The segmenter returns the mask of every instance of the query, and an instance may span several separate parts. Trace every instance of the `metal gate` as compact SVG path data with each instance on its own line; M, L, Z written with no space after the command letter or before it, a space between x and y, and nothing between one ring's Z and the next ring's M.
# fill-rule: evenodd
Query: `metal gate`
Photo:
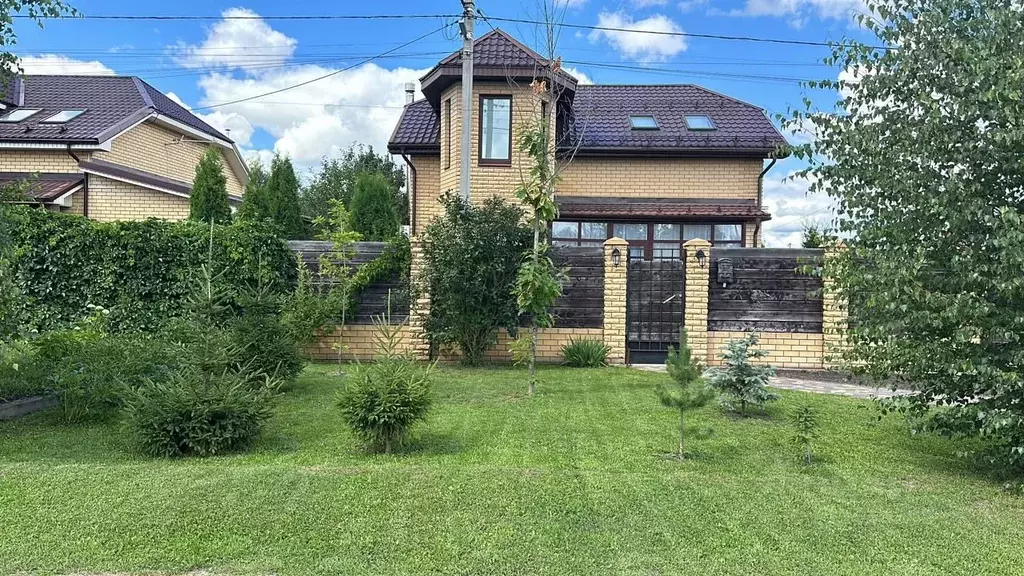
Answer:
M665 361L669 347L678 347L681 328L684 322L685 304L685 271L684 262L678 258L650 260L630 259L627 272L627 307L626 311L627 337L627 363L661 363Z

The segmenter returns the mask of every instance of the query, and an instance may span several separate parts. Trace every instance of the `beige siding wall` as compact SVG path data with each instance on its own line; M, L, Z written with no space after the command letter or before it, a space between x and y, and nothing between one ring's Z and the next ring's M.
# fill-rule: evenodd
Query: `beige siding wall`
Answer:
M194 142L197 138L185 135L182 142L182 134L151 123L142 123L113 140L110 152L96 152L95 158L150 172L158 175L191 183L195 176L195 168L210 144ZM222 168L227 178L227 187L229 194L242 195L244 191L241 181L228 165L223 149L217 147L221 153Z
M189 216L189 199L148 189L95 175L89 177L89 217L101 221L126 220L140 220L151 217L173 220L183 220Z
M557 194L571 196L681 198L721 198L757 200L758 178L764 163L759 159L615 159L577 158L564 169Z

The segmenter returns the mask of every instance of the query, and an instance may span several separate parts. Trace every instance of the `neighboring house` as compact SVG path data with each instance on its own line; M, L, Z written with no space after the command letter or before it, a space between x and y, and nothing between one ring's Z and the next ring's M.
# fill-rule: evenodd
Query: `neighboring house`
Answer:
M551 226L556 245L599 245L611 236L629 240L631 256L647 259L679 256L682 242L699 236L718 246L758 246L761 224L771 216L762 209L761 190L763 176L783 151L787 142L760 108L695 85L578 85L576 79L561 71L552 74L545 59L499 29L475 40L471 164L471 194L474 200L497 195L514 199L513 190L529 167L529 158L516 147L517 136L524 121L552 116L560 162L568 163L555 190L561 218ZM425 99L407 104L388 144L389 152L403 156L412 174L412 234L418 236L432 219L441 213L440 194L459 187L461 124L461 53L457 52L443 60L420 80ZM536 94L529 85L535 77L554 84L559 101L549 103L547 93Z
M189 217L189 195L197 163L211 145L220 152L230 200L239 203L248 177L244 162L233 141L137 77L111 76L30 76L12 78L0 91L0 186L26 180L29 199L50 209L82 214L100 221L141 219L155 217L176 220Z

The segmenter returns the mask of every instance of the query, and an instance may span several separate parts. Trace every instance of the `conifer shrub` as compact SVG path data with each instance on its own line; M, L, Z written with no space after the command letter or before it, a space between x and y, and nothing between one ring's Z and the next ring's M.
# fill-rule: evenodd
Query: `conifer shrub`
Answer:
M727 342L726 349L721 355L723 362L722 367L709 369L706 374L709 385L721 393L723 406L730 410L736 411L745 416L748 405L756 406L763 409L767 402L778 400L778 396L767 388L768 380L776 374L776 369L769 365L753 365L750 360L766 357L769 352L755 348L759 339L757 334L751 333L743 338Z

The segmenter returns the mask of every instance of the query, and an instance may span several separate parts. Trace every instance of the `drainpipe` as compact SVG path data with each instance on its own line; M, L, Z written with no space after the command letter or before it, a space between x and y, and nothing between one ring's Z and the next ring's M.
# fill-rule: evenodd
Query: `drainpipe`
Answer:
M757 206L760 211L762 209L763 195L763 178L767 172L771 170L777 162L777 158L772 158L768 166L759 174L758 181L757 202ZM754 236L755 240L759 239L762 225L762 221L758 219L754 232Z
M416 233L416 203L415 196L417 173L416 169L410 158L406 154L403 148L400 154L407 166L409 174L406 184L410 207L410 238L414 237Z
M82 200L83 216L88 217L89 209L88 202L89 198L88 194L89 190L89 173L84 173L84 182L82 192ZM71 144L67 144L67 152L71 158L73 158L77 164L81 163L80 158L71 150Z

